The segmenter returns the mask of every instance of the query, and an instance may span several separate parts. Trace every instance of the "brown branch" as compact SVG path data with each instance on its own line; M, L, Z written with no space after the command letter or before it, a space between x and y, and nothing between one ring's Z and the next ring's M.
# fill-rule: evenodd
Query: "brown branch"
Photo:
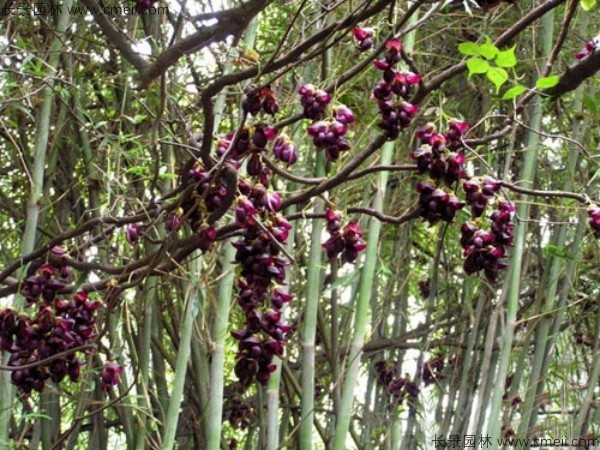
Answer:
M293 196L283 201L282 208L286 208L291 205L303 202L337 186L347 180L351 173L361 165L365 160L379 149L388 139L388 132L383 132L372 141L363 151L358 154L339 171L333 176L320 183L319 185Z
M243 4L240 6L221 13L218 22L211 26L203 27L195 33L183 39L170 47L158 56L155 62L141 70L141 89L147 88L150 82L162 75L182 57L196 52L212 43L224 40L231 35L240 35L245 29L250 21L270 4L273 0L254 0Z
M398 225L419 217L419 208L415 208L405 214L401 216L390 216L375 210L369 208L361 207L354 207L346 209L349 214L357 213L364 214L372 216L378 219L379 221Z
M351 27L360 21L370 17L376 14L385 8L392 0L380 0L376 4L360 13L353 14L324 28L296 46L285 55L260 69L257 67L252 67L246 70L222 76L211 83L205 90L203 94L211 97L215 95L225 87L255 77L258 73L267 74L286 66L286 65L296 63L304 53L314 46L322 44L333 33L342 29Z
M527 189L505 181L499 181L500 185L515 192L535 196L554 198L567 198L576 200L584 204L590 204L590 198L586 195L563 191L550 191Z
M0 371L13 371L24 370L33 368L41 366L56 360L61 359L65 356L78 352L86 350L95 348L97 346L94 344L85 344L80 346L72 348L56 354L44 359L28 364L17 366L4 365L0 365Z
M98 6L94 0L81 0L94 17L96 22L107 39L112 44L118 49L125 59L129 62L139 71L145 70L150 64L131 48L127 41L129 38L122 31L115 27L111 20L103 13L102 8Z
M524 16L511 27L494 40L494 45L500 47L508 44L511 40L532 23L541 17L547 12L555 8L567 0L547 0ZM455 76L465 71L467 66L465 60L447 69L440 74L429 81L423 84L413 97L410 103L419 103L431 92L437 89L444 83Z
M596 49L588 56L570 67L560 76L558 84L551 88L544 90L543 94L547 95L553 98L559 97L577 88L581 83L595 75L600 69L600 50Z

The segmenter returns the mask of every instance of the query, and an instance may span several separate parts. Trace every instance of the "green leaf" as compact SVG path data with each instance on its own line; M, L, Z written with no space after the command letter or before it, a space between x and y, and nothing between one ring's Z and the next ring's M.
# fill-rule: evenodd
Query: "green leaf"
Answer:
M501 86L507 81L509 77L507 72L503 68L497 67L490 67L486 74L488 79L496 86L496 93L498 93Z
M583 96L583 103L587 110L589 110L591 114L595 116L597 115L598 107L597 103L595 99L589 95L584 93Z
M470 58L467 62L467 66L470 75L475 74L482 74L487 72L490 68L489 63L483 59L474 57L476 58Z
M334 290L342 288L346 288L351 285L358 280L360 274L360 270L355 270L335 280L332 284L325 288L324 292L330 292Z
M590 11L596 4L596 0L581 0L581 4L582 8L586 11Z
M479 45L476 44L472 42L463 42L458 46L458 50L461 54L471 56L478 56L481 54Z
M526 86L520 85L516 85L505 92L502 98L502 100L510 100L515 98L527 90Z
M548 257L549 256L559 258L568 259L573 259L571 258L570 258L568 248L565 247L548 244L544 250Z
M496 65L500 67L507 68L514 67L517 63L517 59L515 55L515 46L507 50L501 51L497 54L495 61Z
M491 60L497 55L499 51L497 47L493 44L489 38L488 38L485 43L480 46L479 47L480 54L486 58L486 59Z
M550 88L557 85L559 80L559 76L557 75L554 75L550 76L541 78L536 81L536 88L539 89L545 89Z

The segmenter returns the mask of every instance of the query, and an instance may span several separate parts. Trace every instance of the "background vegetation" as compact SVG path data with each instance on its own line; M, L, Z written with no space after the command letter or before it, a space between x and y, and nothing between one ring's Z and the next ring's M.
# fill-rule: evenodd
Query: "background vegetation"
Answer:
M160 1L154 14L118 14L113 10L76 13L71 7L133 6L108 0L65 1L51 13L34 15L27 3L5 0L0 25L0 237L0 323L8 336L7 308L37 318L38 304L28 306L32 281L45 266L68 267L55 296L67 300L82 289L100 306L93 313L93 334L59 357L81 359L81 374L56 384L43 374L53 362L34 352L32 378L45 379L43 389L14 389L15 364L6 351L0 373L0 448L186 449L255 448L401 449L434 448L434 437L490 436L490 448L500 448L499 436L600 439L599 223L588 225L598 194L599 53L590 43L581 60L574 57L597 32L598 8L588 0L522 0L514 3L371 0L312 1L250 0L244 2ZM218 139L262 121L285 133L297 148L298 161L293 167L274 160L271 141L262 161L274 171L267 186L282 197L282 212L293 227L274 252L291 260L280 288L294 296L283 308L283 321L290 324L284 352L265 382L240 383L234 369L240 358L239 341L230 333L250 326L239 301L240 262L231 243L241 241L244 231L234 216L238 180L248 168L216 165ZM469 124L462 146L467 177L493 177L501 181L497 196L516 206L514 242L495 281L480 272L466 276L460 226L472 220L468 206L458 212L453 223L421 220L416 182L428 180L408 155L420 145L414 133L430 121L444 134L454 117ZM396 140L378 126L382 119L372 91L383 75L371 62L382 59L387 41L395 37L404 43L400 66L422 76L406 98L420 110ZM300 104L299 88L308 82L330 93L333 105L345 104L357 115L346 136L352 148L332 162L314 147ZM342 212L341 225L354 221L363 229L366 248L354 263L328 258L321 245L329 238L324 211L334 208ZM198 184L190 174L198 161L225 189L221 207L207 211L193 194ZM244 114L240 105L248 85L272 87L280 108L277 114ZM357 26L374 28L373 48L361 53L351 32ZM25 347L44 326L39 316L31 331L20 329ZM487 228L495 198L478 223ZM463 188L455 184L444 188L465 200ZM171 221L183 216L187 224L178 231Z

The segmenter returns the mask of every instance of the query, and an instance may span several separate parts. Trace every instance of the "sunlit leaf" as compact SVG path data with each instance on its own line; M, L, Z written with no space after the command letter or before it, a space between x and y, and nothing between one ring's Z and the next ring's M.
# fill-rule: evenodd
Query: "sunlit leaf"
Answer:
M495 62L497 66L505 68L509 68L514 67L517 63L517 59L515 55L515 47L511 47L513 48L499 52L496 57Z
M480 54L484 57L489 60L492 60L497 55L499 51L497 47L488 39L485 43L480 46L479 47Z
M557 75L551 75L553 76L545 77L541 78L536 81L536 88L539 89L545 89L553 87L557 85L559 80L559 76Z
M470 74L482 74L487 72L491 68L488 62L480 58L472 58L467 61L467 67Z
M496 86L496 93L498 93L501 86L507 81L509 77L507 72L503 68L497 67L490 67L486 74L487 78Z
M472 42L462 42L458 47L459 52L464 55L473 56L477 56L481 55L479 45L476 44Z
M509 100L515 98L527 90L526 86L520 85L516 85L505 92L502 98L502 100Z

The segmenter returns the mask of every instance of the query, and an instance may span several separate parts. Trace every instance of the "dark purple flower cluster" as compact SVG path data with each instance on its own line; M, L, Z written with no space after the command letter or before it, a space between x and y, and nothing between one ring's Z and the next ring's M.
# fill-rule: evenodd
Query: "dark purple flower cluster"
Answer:
M227 398L227 399L223 406L223 413L225 420L229 421L229 422L234 429L239 429L244 430L250 426L256 424L258 420L258 417L250 400L244 398L238 394L236 394Z
M241 266L240 279L238 283L239 292L236 298L245 315L245 328L232 333L233 337L239 341L237 359L234 371L242 386L248 386L255 377L260 383L265 384L275 368L272 360L274 356L282 357L284 351L285 337L292 328L281 321L281 308L293 298L280 287L285 281L285 268L290 262L282 253L281 247L286 243L291 226L287 220L277 212L281 209L281 199L279 195L269 191L262 185L252 186L249 182L244 181L239 184L241 195L236 202L235 215L236 222L244 231L242 239L233 244L236 249L235 262Z
M106 362L103 367L101 374L101 389L106 395L112 388L120 383L120 375L123 371L123 367L117 363L113 362Z
M581 60L587 57L595 51L600 47L600 38L596 38L589 41L585 42L584 47L581 51L576 54L575 57L577 60Z
M462 147L462 137L469 127L466 121L461 121L457 119L451 119L448 124L449 129L444 136L446 140L447 146L453 148L458 147Z
M593 335L589 334L588 335L584 335L581 331L577 331L573 333L573 337L576 344L582 346L586 346L592 348L594 345L594 340Z
M35 303L40 299L46 303L51 303L54 299L57 293L65 284L65 280L68 276L70 272L70 268L65 265L59 268L49 264L43 264L37 271L35 275L31 275L25 280L22 293L24 296L28 306Z
M420 390L416 384L410 380L410 376L406 375L403 377L399 376L398 371L398 366L397 362L388 362L381 360L374 363L375 378L378 383L385 388L386 393L394 399L394 405L401 405L406 398L409 402L416 399L420 392Z
M198 238L199 246L200 250L204 251L208 251L212 246L212 245L216 240L217 236L217 232L215 228L211 226L205 225L201 225L198 230Z
M313 120L319 120L324 116L324 112L331 99L331 95L325 91L318 89L313 84L307 84L300 87L299 92L301 96L301 104L303 108L303 113L305 118Z
M419 172L423 174L427 172L434 180L444 180L448 187L466 176L463 167L465 160L464 154L460 152L452 151L448 147L454 148L461 145L460 142L462 135L468 127L466 123L457 121L453 119L450 123L450 127L447 133L444 135L437 133L433 124L427 124L416 132L416 137L421 143L420 147L413 151L409 154L410 158L416 162Z
M212 212L221 206L228 193L226 181L222 176L211 183L208 174L204 169L201 163L197 162L189 171L189 175L192 181L198 183L195 193L195 197L203 200L204 207L208 212ZM190 213L190 221L197 228L202 221L198 206Z
M403 129L408 127L417 111L418 111L418 107L405 101L395 102L391 100L378 102L381 115L381 121L378 126L384 130L388 130L390 139L395 139Z
M262 163L260 158L260 154L267 151L268 142L276 139L276 131L266 124L260 123L252 127L248 126L243 127L240 133L234 148L230 152L229 149L234 138L234 133L229 133L218 141L216 149L217 154L220 158L229 151L229 157L235 161L239 161L250 155L250 160L248 164L248 173L254 176L259 176L262 169Z
M29 306L38 306L35 316L17 312L9 308L0 308L0 349L9 353L8 366L17 367L39 363L34 367L12 371L11 380L23 394L28 395L34 390L41 392L49 379L58 384L67 376L74 382L78 380L82 361L73 352L46 363L41 362L56 355L86 344L96 337L94 330L95 313L100 303L88 299L86 291L79 291L69 300L57 298L58 291L64 284L60 277L69 273L65 264L58 267L48 264L43 264L35 275L26 278L23 292ZM52 250L55 255L64 253L63 249L59 247Z
M464 207L464 203L460 201L457 197L442 190L437 188L435 184L428 182L419 182L417 185L417 190L420 194L419 203L419 216L429 221L431 226L441 220L448 222L453 221L457 211Z
M256 86L250 85L244 89L244 97L242 101L242 107L243 111L254 116L256 116L262 109L266 114L275 115L279 109L279 105L276 99L274 91L272 90L270 86L265 86L261 88L257 88Z
M347 125L356 121L356 116L350 108L344 105L338 105L333 111L334 120L344 125Z
M319 150L325 150L328 160L335 161L339 158L341 152L344 152L350 149L350 144L347 139L343 137L347 131L347 126L344 124L336 120L330 120L328 121L321 121L315 122L308 127L307 131L313 138L313 143L317 148Z
M177 231L182 228L186 223L186 219L184 215L184 212L182 208L178 208L175 212L171 214L167 220L166 229L171 232Z
M355 263L359 253L365 249L366 245L362 238L362 232L359 225L354 222L348 222L340 232L341 224L341 212L329 209L325 213L327 224L327 229L330 235L329 239L322 245L325 250L330 261L336 258L341 254L342 262Z
M140 223L131 223L126 226L125 232L125 236L128 243L133 246L137 245L138 242L143 230L143 225Z
M516 435L516 433L513 428L503 424L501 428L501 433L504 438L510 438Z
M283 134L276 139L273 148L273 152L276 159L288 165L292 165L296 163L298 158L298 150L294 142L289 139L287 135Z
M466 203L470 206L472 215L475 218L480 217L484 212L489 201L494 198L495 194L500 188L500 184L497 180L487 177L477 181L470 180L463 183L463 188L466 194Z
M424 363L423 367L421 369L421 377L426 387L434 383L441 381L444 377L443 373L445 366L445 361L443 357L439 355L435 357Z
M353 28L353 37L357 42L356 46L359 51L363 52L367 51L372 48L373 44L373 40L374 30L371 28L362 28L357 26Z
M466 273L471 274L483 270L488 280L494 283L500 271L507 266L502 260L507 254L507 247L512 246L514 225L512 221L515 209L513 205L505 201L499 201L497 210L490 215L491 227L491 232L479 229L474 223L464 223L461 228L462 236L460 242L464 250L465 260L463 266Z
M412 86L420 83L421 79L420 75L410 72L396 71L396 65L400 61L402 46L401 42L395 38L387 42L383 60L379 60L374 62L375 67L383 72L383 78L373 90L373 97L379 101L379 108L381 116L379 127L385 130L388 130L390 139L395 139L403 129L409 126L413 117L418 110L418 107L407 102L410 92ZM393 95L397 96L396 101Z
M135 0L136 8L137 11L141 13L142 12L146 11L153 7L155 3L159 0Z
M591 228L596 236L600 238L600 206L596 205L591 205L588 209L587 213L588 215L588 223Z

